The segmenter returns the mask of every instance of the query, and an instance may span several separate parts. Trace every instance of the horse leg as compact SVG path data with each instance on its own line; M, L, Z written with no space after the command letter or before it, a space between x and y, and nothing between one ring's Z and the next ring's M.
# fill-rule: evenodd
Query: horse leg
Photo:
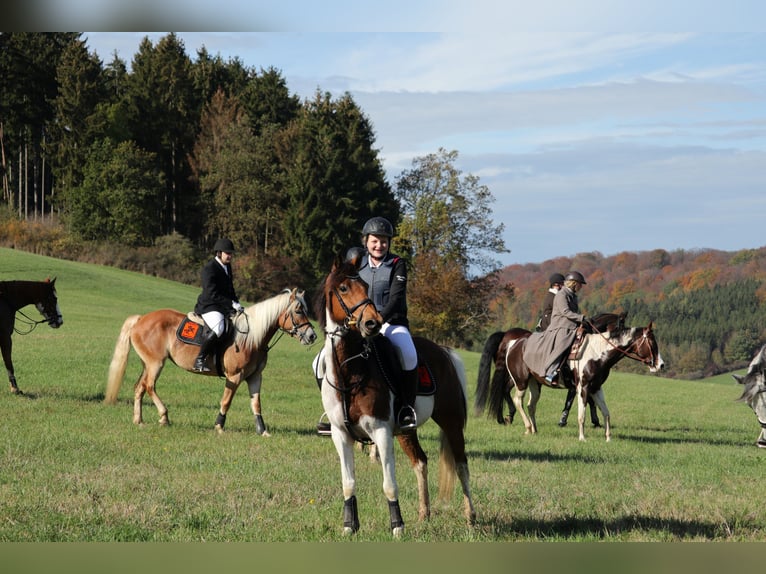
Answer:
M156 382L163 368L163 364L161 363L158 365L146 365L145 370L143 386L145 391L151 398L159 414L158 424L165 426L170 425L167 408L161 400L156 392Z
M578 425L579 441L586 441L584 432L585 424L585 412L588 394L587 393L587 389L583 389L578 384Z
M402 519L398 499L398 487L395 474L395 458L393 448L393 437L390 427L385 424L373 429L370 434L377 447L383 472L383 492L388 501L391 523L392 536L399 538L404 531L404 523ZM412 454L408 452L408 456L412 459ZM420 490L420 477L418 477L419 488ZM421 507L425 502L421 500ZM416 476L419 470L416 469Z
M261 407L260 392L262 381L262 375L260 372L250 376L252 377L247 380L250 396L251 410L254 416L257 434L266 437L272 436L268 432L262 416Z
M342 487L344 500L343 515L343 530L344 534L348 535L356 533L360 527L355 492L354 442L347 432L333 425L331 428L331 436L339 456L341 465L341 469Z
M604 419L605 438L608 443L611 439L610 414L605 401L605 396L602 388L598 388L600 389L591 395L602 414Z
M533 434L533 429L532 422L527 413L523 403L526 391L526 389L519 389L518 387L514 387L514 391L512 392L513 402L516 408L516 411L521 415L523 423L525 427L525 434Z
M142 414L142 400L146 390L145 386L146 372L145 364L134 388L134 398L133 421L134 424L139 425L143 425Z
M14 372L14 368L11 357L12 343L10 332L9 334L3 333L0 336L0 348L2 351L2 356L7 372L10 385L10 391L15 394L23 394L18 387Z
M226 420L226 416L238 387L238 385L226 379L225 385L220 405L219 412L217 416L214 428L219 434L224 432L224 428Z
M418 512L418 517L419 521L430 519L430 499L428 487L428 480L427 457L420 444L417 436L415 432L402 434L397 436L398 441L402 449L409 458L417 479L419 507Z
M529 418L531 427L530 426L532 434L537 433L536 418L536 407L541 394L541 385L535 381L531 381L529 387L530 395L528 405Z

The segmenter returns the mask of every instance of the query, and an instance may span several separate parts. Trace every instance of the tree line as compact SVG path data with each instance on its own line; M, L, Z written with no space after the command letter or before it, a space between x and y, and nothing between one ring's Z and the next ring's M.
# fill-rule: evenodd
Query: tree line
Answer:
M0 33L0 162L6 235L19 234L18 222L59 226L63 237L56 237L57 256L84 257L100 252L126 267L150 266L157 275L174 271L178 280L196 281L194 270L218 237L229 236L239 248L236 263L241 295L254 301L294 283L315 290L335 256L359 242L361 225L372 215L386 216L395 226L394 250L410 262L410 303L414 332L457 345L476 336L491 319L489 301L503 291L495 255L507 250L501 237L503 226L491 220L492 193L474 176L457 170L458 152L441 149L413 160L411 168L389 183L376 147L373 125L348 92L336 98L319 90L305 101L290 93L282 73L272 67L256 69L235 58L224 60L202 48L190 59L181 40L172 32L154 43L144 37L129 65L115 54L108 64L89 51L82 33ZM182 263L153 267L146 261L153 256Z
M625 252L606 257L597 252L557 258L538 264L512 265L502 270L500 279L510 285L511 297L496 298L492 305L503 318L503 327L519 326L532 329L537 322L550 273L576 269L585 274L587 284L579 296L581 311L591 315L603 312L627 312L627 325L644 326L652 322L669 375L696 378L745 367L766 339L766 247L730 252L710 249L669 251L661 249L643 252ZM640 366L630 361L623 361L617 367L622 369L641 370Z

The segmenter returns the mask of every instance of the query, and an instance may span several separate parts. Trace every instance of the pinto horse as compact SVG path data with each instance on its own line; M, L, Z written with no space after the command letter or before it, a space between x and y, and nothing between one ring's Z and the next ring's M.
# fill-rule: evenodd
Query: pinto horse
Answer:
M505 418L502 402L496 405L493 402L493 408L489 414L494 414L498 423L502 425L511 424L517 410L510 395L509 373L506 364L506 357L509 344L516 341L526 330L514 328L507 331L498 331L490 335L487 339L481 354L477 376L477 393L475 399L475 415L480 415L486 406L490 389L501 389L507 386L508 391L502 396L509 409L509 415ZM602 313L594 317L592 321L593 329L600 332L624 325L625 314ZM599 427L595 403L590 395L587 401L591 409L591 417L594 425ZM490 375L494 366L493 380L490 384ZM568 396L568 401L573 399Z
M63 323L63 318L59 308L55 286L56 279L43 281L31 281L17 280L0 282L0 349L9 379L11 393L23 394L19 388L16 381L12 359L12 333L26 334L30 332L40 323L46 323L53 328L59 328ZM28 317L19 310L33 303L44 319L35 320ZM24 331L18 330L15 325L17 313L21 315L21 321L28 325L28 329Z
M427 469L427 457L418 440L417 429L401 432L395 422L393 379L397 379L398 361L383 350L391 343L379 334L383 320L368 296L368 286L358 275L357 262L337 258L316 299L316 314L325 332L324 352L326 368L321 390L323 406L331 426L331 436L340 459L344 502L343 515L344 533L351 534L360 529L355 489L354 445L356 441L374 444L380 457L383 474L383 491L389 506L391 531L394 537L402 536L404 525L399 506L393 440L394 435L409 459L417 477L420 521L430 517ZM419 427L431 417L440 428L439 497L444 500L451 496L457 475L462 487L465 517L471 525L476 517L469 488L469 471L465 448L464 428L467 421L466 381L463 363L454 351L419 337L413 337L422 366L427 365L433 387L431 394L418 396L414 404Z
M588 397L592 396L603 416L606 442L611 440L610 416L605 400L602 386L606 381L613 366L625 356L646 364L651 372L657 372L664 367L651 322L647 327L637 328L618 326L602 334L594 323L590 325L594 332L584 335L576 356L568 358L568 367L572 370L574 384L578 391L578 417L579 439L584 442L585 410ZM480 412L484 406L480 401L489 398L491 412L502 412L503 402L511 391L514 404L524 420L525 434L537 433L535 414L542 386L551 386L542 375L531 371L523 360L523 351L531 332L524 329L510 329L505 362L509 377L507 381L498 376L493 379L493 384L488 393L481 379L477 383L476 409ZM528 387L530 391L528 413L524 410L523 399ZM554 388L566 388L566 377L562 377L565 383Z
M761 427L761 431L756 444L759 448L766 448L766 345L764 345L753 358L748 368L746 375L742 376L734 374L733 377L738 383L744 385L743 393L738 400L746 402L753 410Z
M219 368L203 373L197 373L192 369L200 347L179 340L177 332L186 315L178 311L167 309L153 311L145 315L131 315L124 322L112 357L104 402L114 405L124 376L131 344L141 360L143 369L135 386L133 420L134 424L142 424L142 401L144 394L148 393L159 413L161 426L169 424L168 411L156 392L156 383L167 358L187 371L210 376L224 375L226 382L215 427L219 432L223 432L226 416L237 389L243 380L247 382L250 394L250 402L258 434L269 436L262 416L260 395L263 371L267 362L270 341L279 329L309 346L316 340L316 334L308 318L308 311L303 291L286 289L282 293L248 307L233 318L234 337L221 352Z

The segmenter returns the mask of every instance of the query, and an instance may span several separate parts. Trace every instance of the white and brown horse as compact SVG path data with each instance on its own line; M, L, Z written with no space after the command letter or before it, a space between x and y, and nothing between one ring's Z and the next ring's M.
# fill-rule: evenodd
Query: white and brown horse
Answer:
M652 322L646 327L633 328L621 326L603 333L594 328L596 332L584 335L577 356L568 360L568 366L572 371L574 384L578 391L578 423L580 440L585 440L584 426L588 396L592 396L604 419L605 438L608 442L611 438L610 415L604 397L603 387L613 366L622 359L627 357L645 364L653 374L665 367L654 334ZM502 413L503 404L509 393L524 422L526 435L537 433L535 414L542 386L551 386L541 374L530 371L523 358L524 345L532 332L524 329L512 329L507 332L505 363L509 378L494 377L488 393L483 379L477 380L476 407L477 413L483 409L488 396L491 412ZM527 388L530 392L528 412L524 409L523 401ZM560 384L555 388L566 388Z
M383 491L389 506L391 531L396 538L404 532L404 525L399 506L393 439L395 435L410 461L417 478L420 521L430 517L427 465L427 457L420 444L416 430L400 432L395 422L394 410L395 392L399 369L398 361L391 355L388 340L379 335L383 320L368 296L368 286L359 276L355 262L337 258L317 297L316 314L325 332L325 374L321 390L323 406L331 426L331 435L340 459L344 502L343 519L344 533L351 534L359 529L355 482L354 445L356 441L373 443L377 448L383 472ZM465 517L471 525L476 517L469 489L469 471L465 448L464 428L467 422L466 381L463 363L455 352L423 338L413 337L421 365L427 365L432 385L431 394L418 396L414 404L419 427L431 418L440 428L439 496L444 500L453 494L456 475L462 485Z
M307 346L316 341L316 334L308 318L308 311L303 292L296 289L287 289L280 294L245 308L233 318L234 336L220 356L220 364L209 372L195 374L225 377L226 381L215 428L222 433L228 411L238 386L246 380L250 394L250 402L258 434L268 436L261 410L261 398L262 373L267 363L270 340L280 329ZM143 369L135 386L133 420L134 424L142 424L142 401L144 394L148 393L160 414L159 424L169 424L168 411L156 392L156 382L168 358L179 367L191 372L200 347L182 341L176 333L187 315L170 309L162 309L143 315L132 315L124 321L112 358L104 402L114 404L124 377L131 345L141 359Z
M0 282L0 349L7 372L11 391L16 394L23 394L17 385L12 358L12 341L11 337L14 331L20 334L27 334L41 323L46 323L53 328L59 328L63 323L63 319L58 302L54 280L38 281L14 280ZM44 320L34 320L25 315L20 310L28 305L34 305ZM29 327L22 331L16 328L17 313L21 316L19 320Z
M764 345L753 358L748 368L746 375L742 376L734 374L733 376L738 383L744 385L743 391L738 400L745 401L753 410L761 427L761 432L755 444L760 448L766 448L766 345Z

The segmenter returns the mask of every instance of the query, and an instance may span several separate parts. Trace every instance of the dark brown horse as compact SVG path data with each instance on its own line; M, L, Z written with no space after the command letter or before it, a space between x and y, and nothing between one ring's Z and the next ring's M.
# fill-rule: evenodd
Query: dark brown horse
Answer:
M308 310L302 291L288 289L277 295L248 307L233 319L235 333L232 340L224 350L220 360L220 374L227 379L215 427L219 432L223 431L226 416L235 393L242 381L246 381L250 392L251 406L258 434L269 436L261 412L260 392L263 372L267 362L270 341L279 329L286 332L306 346L316 341L316 334L308 318ZM180 341L176 333L186 314L170 309L162 309L143 315L134 315L127 318L122 327L110 366L108 382L104 400L108 404L115 404L126 369L131 344L141 360L143 368L135 387L133 423L142 425L142 398L147 392L152 399L160 415L159 424L169 424L167 408L157 395L156 382L167 359L191 373L200 347ZM208 372L195 374L218 376L217 368Z
M599 333L600 329L592 323L593 333L584 335L577 356L568 360L568 367L573 372L572 380L578 391L578 423L580 440L585 440L584 430L585 408L588 396L592 396L603 415L606 441L611 440L610 415L606 405L602 386L606 381L612 367L623 358L627 357L646 364L651 372L656 372L664 368L651 322L647 327L637 328L618 326ZM541 375L530 370L523 359L523 350L531 332L524 329L510 329L507 336L505 363L510 378L495 377L492 382L493 386L487 390L487 381L482 379L477 380L475 407L479 414L484 408L489 397L490 412L502 413L503 403L511 392L514 404L523 417L526 434L538 432L535 417L536 407L543 385L550 386ZM524 410L523 400L527 387L530 391L528 413ZM567 388L564 384L555 388Z
M59 328L63 323L63 318L58 305L54 279L43 281L0 281L0 349L8 375L11 393L22 394L16 381L12 359L12 333L27 334L41 323L46 323L53 328ZM35 320L24 315L21 309L32 303L44 318L43 320ZM16 328L17 312L20 316L19 321L25 323L28 328L22 331Z
M375 443L383 471L383 492L388 501L392 534L397 537L405 530L400 511L394 463L393 436L397 439L416 473L419 498L419 520L427 519L430 515L426 454L419 443L417 430L401 432L396 426L394 412L395 390L400 367L386 350L389 341L379 334L383 320L368 296L368 286L359 276L355 263L338 258L325 280L317 299L316 314L325 332L324 352L326 369L321 391L324 409L331 425L331 435L340 458L344 501L343 524L345 534L355 533L359 527L355 488L354 441ZM467 420L465 371L461 360L455 352L423 338L414 337L421 365L426 365L430 373L431 393L417 396L415 406L419 427L431 417L440 428L441 443L440 452L439 495L443 499L452 495L456 475L462 485L465 515L470 525L476 520L469 488L469 471L465 448L464 428Z

